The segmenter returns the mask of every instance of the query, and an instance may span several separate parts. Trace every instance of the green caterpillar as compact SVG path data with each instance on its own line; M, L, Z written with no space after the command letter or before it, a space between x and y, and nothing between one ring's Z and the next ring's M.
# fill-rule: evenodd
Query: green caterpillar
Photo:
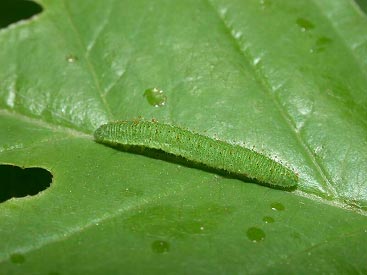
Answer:
M298 177L296 173L271 159L250 149L217 140L171 125L159 123L155 121L117 121L102 125L95 131L94 135L96 142L112 145L131 145L142 146L154 149L159 149L172 154L180 156L188 160L204 164L210 167L217 168L255 180L259 182L284 188L289 188L297 185Z

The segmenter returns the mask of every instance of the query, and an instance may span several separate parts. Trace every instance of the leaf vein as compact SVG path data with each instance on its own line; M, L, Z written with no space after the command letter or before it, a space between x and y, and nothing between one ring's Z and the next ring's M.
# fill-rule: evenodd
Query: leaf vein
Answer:
M109 120L113 117L112 112L107 101L106 100L103 96L103 92L101 86L99 78L97 76L94 66L90 60L87 54L87 48L81 38L80 32L78 31L77 27L72 19L72 17L68 7L67 6L65 0L62 0L64 5L68 21L69 21L71 28L75 34L76 37L79 45L82 50L85 54L84 53L84 58L88 67L88 69L90 73L95 84L95 86L101 99L101 100L105 107L108 114Z
M249 52L242 49L241 45L239 42L239 38L234 35L235 32L227 22L226 20L217 9L212 2L212 0L206 0L207 4L212 9L228 31L228 34L234 42L237 49L248 63L250 64L256 80L273 101L276 108L284 119L289 128L291 128L294 135L297 141L302 147L311 161L324 182L321 182L322 187L324 188L324 192L329 196L335 197L337 195L335 189L331 183L332 181L330 176L327 172L323 165L316 160L313 156L312 151L306 143L295 129L295 123L289 115L284 110L281 106L281 104L276 96L274 96L274 90L269 84L266 80L266 78L261 70L255 68L254 64L249 60L254 60ZM279 89L280 87L275 88Z

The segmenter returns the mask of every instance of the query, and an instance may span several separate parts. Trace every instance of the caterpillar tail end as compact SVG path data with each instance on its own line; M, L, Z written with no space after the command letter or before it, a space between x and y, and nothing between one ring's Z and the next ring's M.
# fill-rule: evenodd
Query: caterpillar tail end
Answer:
M281 181L276 184L276 186L280 187L283 189L294 189L297 187L299 180L299 178L297 174L292 171L288 176Z

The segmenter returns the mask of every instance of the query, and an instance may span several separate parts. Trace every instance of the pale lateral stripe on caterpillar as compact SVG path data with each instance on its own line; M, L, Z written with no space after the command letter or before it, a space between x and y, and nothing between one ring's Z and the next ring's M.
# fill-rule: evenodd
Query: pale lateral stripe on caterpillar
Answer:
M227 143L222 141L213 139L172 125L155 122L145 121L117 121L102 125L95 131L94 135L96 142L112 145L133 145L146 147L154 149L159 149L172 154L180 156L191 161L201 163L210 167L220 169L252 179L262 183L268 184L285 188L293 187L298 183L298 175L288 168L274 161L266 156L244 147Z

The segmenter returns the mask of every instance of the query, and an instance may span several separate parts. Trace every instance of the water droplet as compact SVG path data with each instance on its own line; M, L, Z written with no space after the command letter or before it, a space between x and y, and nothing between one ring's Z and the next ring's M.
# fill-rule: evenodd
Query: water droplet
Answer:
M322 46L330 44L333 40L331 38L327 37L322 36L324 37L319 37L316 42L317 47L318 46Z
M297 25L302 28L300 29L304 32L315 28L314 24L310 21L304 18L298 18L296 21Z
M167 98L163 91L157 88L150 88L145 90L144 95L146 98L149 104L155 107L161 107L165 105L166 105Z
M328 45L332 43L333 40L332 39L328 37L323 36L321 37L320 37L316 40L315 45L313 49L316 52L321 52L325 51Z
M25 262L25 258L22 254L18 253L15 253L11 255L10 258L11 262L15 264L21 264Z
M259 242L265 239L265 235L264 231L256 227L252 227L247 230L247 237L253 242Z
M159 240L152 242L152 250L156 253L162 254L163 253L167 253L169 250L169 243L165 241Z
M263 221L266 223L273 223L274 221L274 219L273 218L269 216L265 216L264 218L263 216Z
M73 63L77 61L79 59L75 56L73 55L69 55L67 56L66 57L66 61L70 63Z
M271 203L271 205L270 205L272 210L278 211L282 211L286 209L285 208L284 205L278 202L273 202L275 203Z

